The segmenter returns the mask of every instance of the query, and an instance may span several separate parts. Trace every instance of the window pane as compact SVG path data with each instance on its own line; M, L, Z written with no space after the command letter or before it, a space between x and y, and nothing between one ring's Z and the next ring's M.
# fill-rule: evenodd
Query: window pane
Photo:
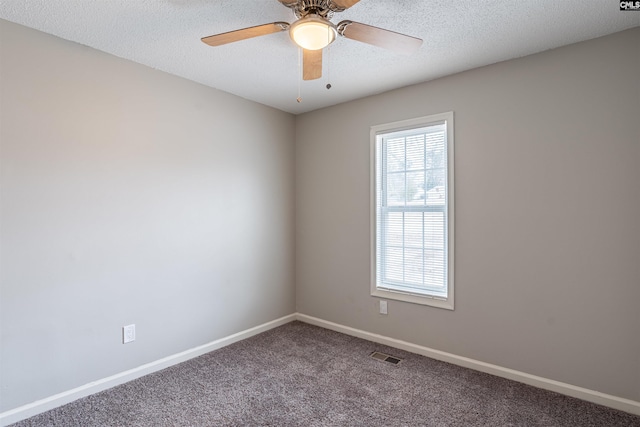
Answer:
M387 206L403 206L405 203L405 173L395 173L387 175Z
M422 248L423 242L423 212L406 212L404 215L405 220L404 229L404 247Z
M403 212L389 212L386 217L385 238L385 242L387 246L394 246L401 247L403 243Z
M401 171L405 170L405 151L404 138L395 138L386 140L386 150L387 172Z
M446 201L445 190L445 169L436 169L427 171L426 176L426 183L425 202L427 206L444 205Z
M390 281L403 282L403 251L402 249L386 247L385 250L385 267L384 276L385 280Z
M405 265L405 277L404 279L405 283L416 285L423 285L423 253L422 249L405 249L404 257Z
M406 170L423 170L425 166L425 158L424 154L425 144L425 134L418 134L406 138Z
M424 232L425 248L444 248L445 222L445 216L444 212L424 212Z
M425 250L424 262L425 284L430 287L436 287L445 288L444 277L444 256L442 250Z
M424 180L425 174L423 170L418 172L408 172L406 175L407 182L406 183L407 188L406 193L406 205L424 205L425 196L424 185Z
M444 132L434 132L426 135L426 155L425 164L427 169L442 168L446 167L445 160L445 155Z

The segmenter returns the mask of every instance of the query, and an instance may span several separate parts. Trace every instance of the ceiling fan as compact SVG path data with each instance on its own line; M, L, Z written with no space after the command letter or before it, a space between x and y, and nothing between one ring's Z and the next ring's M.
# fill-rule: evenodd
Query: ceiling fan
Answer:
M401 53L409 54L414 52L423 44L421 39L349 20L342 21L336 25L330 21L334 13L343 12L361 0L277 0L283 5L291 9L298 19L291 24L284 22L275 22L209 36L201 39L205 44L212 46L218 46L242 40L288 30L291 38L303 51L303 80L310 80L319 79L322 75L322 49L335 41L337 35Z

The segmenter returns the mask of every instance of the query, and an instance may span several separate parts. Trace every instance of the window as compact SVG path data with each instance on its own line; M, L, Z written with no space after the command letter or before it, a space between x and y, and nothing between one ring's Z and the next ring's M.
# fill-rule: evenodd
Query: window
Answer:
M453 112L371 127L372 185L372 234L372 272L371 295L444 308L453 309L454 200L453 189Z

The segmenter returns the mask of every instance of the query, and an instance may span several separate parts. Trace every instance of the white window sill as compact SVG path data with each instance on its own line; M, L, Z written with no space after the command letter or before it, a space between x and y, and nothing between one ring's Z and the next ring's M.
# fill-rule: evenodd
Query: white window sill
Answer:
M372 296L380 298L400 301L417 304L430 306L443 309L454 310L453 299L450 297L446 299L436 297L424 296L377 288L371 291Z

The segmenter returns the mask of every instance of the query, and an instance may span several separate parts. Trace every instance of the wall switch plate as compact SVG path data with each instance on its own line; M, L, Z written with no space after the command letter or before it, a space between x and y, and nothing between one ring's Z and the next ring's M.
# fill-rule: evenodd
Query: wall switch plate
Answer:
M123 327L123 344L131 342L135 340L135 324L131 324Z
M387 307L387 301L383 300L380 301L379 310L380 314L386 315L388 314Z

